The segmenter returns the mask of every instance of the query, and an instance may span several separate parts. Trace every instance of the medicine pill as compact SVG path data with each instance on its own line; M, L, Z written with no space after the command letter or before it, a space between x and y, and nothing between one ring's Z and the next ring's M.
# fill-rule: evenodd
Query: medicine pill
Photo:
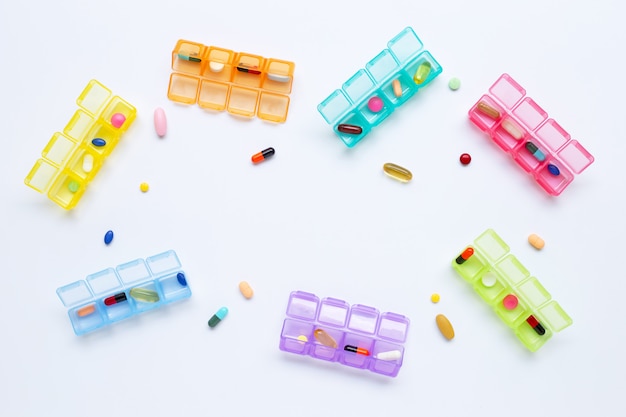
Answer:
M302 342L308 342L308 340L307 336L303 335L299 335L296 339Z
M110 230L106 232L104 238L104 242L107 246L108 245L112 242L114 236L114 232L111 230Z
M262 73L260 72L256 66L249 66L245 64L241 63L236 67L238 71L257 75Z
M209 68L211 72L217 73L221 72L224 68L225 65L223 63L214 61L210 61L209 64Z
M148 191L149 189L149 184L145 182L144 182L140 184L140 191L144 192L144 193Z
M253 290L249 284L249 283L245 281L241 281L239 284L239 289L242 295L247 299L251 299L253 296Z
M327 346L336 349L338 345L334 338L327 333L327 332L322 329L316 329L314 332L314 336L318 342L325 346Z
M369 356L369 351L366 349L351 345L345 345L344 348L345 351L347 351L359 354L366 356Z
M98 138L96 138L92 140L92 144L97 147L102 147L106 145L106 141L104 139Z
M378 113L379 112L383 109L384 105L383 100L379 97L378 96L374 96L369 99L367 105L369 110L374 113Z
M402 352L399 350L393 350L391 351L387 351L378 353L375 357L376 359L388 361L393 361L398 360L402 358Z
M508 295L504 297L502 303L505 309L509 310L513 310L517 307L519 302L518 298L514 295L512 294L508 294Z
M459 159L462 164L464 165L468 165L471 161L471 155L470 155L467 153L462 153Z
M127 301L126 293L122 292L109 297L105 299L104 298L104 303L107 307L108 306L114 305L122 302Z
M252 156L251 159L254 164L257 164L274 155L276 153L275 152L274 148L270 147Z
M460 78L454 77L449 80L448 86L451 90L455 91L459 89L461 84Z
M500 112L496 109L481 101L482 102L479 102L477 106L477 110L481 113L497 121L500 117Z
M85 317L92 314L96 311L95 304L92 304L78 309L76 313L78 317Z
M440 295L436 293L433 293L430 298L432 303L438 303L440 300Z
M454 330L450 322L447 317L442 314L436 315L436 323L441 333L445 338L449 340L453 339L455 335Z
M385 163L383 166L383 170L388 176L397 180L401 182L409 182L412 178L412 173L407 169L395 164L391 163Z
M532 234L528 236L528 240L529 244L535 248L535 249L540 250L545 246L545 241L539 236L535 234Z
M267 78L273 81L284 83L286 83L290 81L291 79L291 77L287 75L283 75L268 73L267 76Z
M159 296L157 292L149 289L141 288L136 287L136 288L131 289L129 293L131 297L138 301L146 303L154 303L159 301Z
M530 315L526 320L526 321L535 331L538 335L542 336L546 333L545 329L533 315Z
M558 167L556 165L552 164L548 164L547 167L549 173L555 176L556 176L560 175L560 171Z
M208 322L208 326L211 328L215 327L219 322L224 319L228 313L228 309L225 307L221 307L210 319Z
M154 112L154 124L155 130L158 136L161 137L165 136L167 129L167 121L165 113L162 108L156 108Z
M496 284L497 280L496 275L491 272L486 272L481 279L483 286L490 288L494 286Z
M460 265L462 264L474 254L474 249L470 247L468 247L456 258L455 262Z
M502 128L514 138L514 139L519 140L523 138L524 136L524 132L513 122L507 119L502 122Z
M347 124L339 124L336 129L340 132L348 134L361 134L363 129L359 126Z
M68 184L68 188L70 192L75 193L79 190L80 186L80 185L77 181L73 180L71 180Z
M180 272L178 273L177 274L177 280L180 285L184 287L187 286L187 282L184 273Z
M178 58L184 60L192 62L201 62L201 58L198 58L196 52L191 53L185 52L181 52L177 54Z
M112 115L111 122L112 126L116 128L120 128L125 122L126 118L123 114L119 113L116 113Z
M393 92L396 98L397 97L398 98L402 96L403 93L401 83L399 79L395 79L392 83Z
M419 85L423 83L427 78L430 73L431 69L431 65L430 62L426 61L422 63L418 66L418 67L413 78L414 82Z
M541 162L545 160L546 157L544 153L533 143L529 141L525 143L525 147L537 160Z
M91 172L93 169L94 159L93 155L89 154L90 153L85 153L83 157L82 166L83 172L87 173Z

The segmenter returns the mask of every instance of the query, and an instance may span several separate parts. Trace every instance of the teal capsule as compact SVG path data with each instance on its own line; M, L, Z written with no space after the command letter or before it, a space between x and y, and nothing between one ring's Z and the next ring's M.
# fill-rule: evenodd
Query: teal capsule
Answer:
M210 319L208 322L208 326L212 328L216 326L228 313L228 309L225 307L221 307Z
M540 162L544 161L546 157L544 153L540 150L538 148L536 145L529 141L530 142L526 142L525 146L528 151Z

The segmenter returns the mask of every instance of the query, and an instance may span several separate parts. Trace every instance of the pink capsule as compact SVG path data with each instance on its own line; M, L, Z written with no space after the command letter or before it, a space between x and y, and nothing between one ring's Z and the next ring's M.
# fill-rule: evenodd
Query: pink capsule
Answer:
M161 137L165 136L167 129L167 122L165 113L162 108L156 108L154 114L154 124L157 135Z

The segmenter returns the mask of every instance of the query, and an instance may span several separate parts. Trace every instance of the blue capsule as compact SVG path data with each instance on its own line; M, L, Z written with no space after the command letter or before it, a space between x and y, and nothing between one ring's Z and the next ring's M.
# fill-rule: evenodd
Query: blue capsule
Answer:
M107 246L108 245L112 242L114 235L113 231L111 230L110 230L106 232L104 238L104 242Z
M549 173L555 176L556 176L560 175L560 171L558 167L552 164L548 164L547 167Z
M104 139L98 138L96 138L92 140L92 144L97 147L102 147L106 145L106 141Z
M228 314L228 308L225 307L221 307L210 319L208 322L209 327L213 328L214 327Z
M537 160L541 162L545 160L545 154L540 150L538 148L535 144L529 141L530 142L526 142L525 147Z
M177 275L177 280L181 286L187 286L187 282L184 273L180 272Z

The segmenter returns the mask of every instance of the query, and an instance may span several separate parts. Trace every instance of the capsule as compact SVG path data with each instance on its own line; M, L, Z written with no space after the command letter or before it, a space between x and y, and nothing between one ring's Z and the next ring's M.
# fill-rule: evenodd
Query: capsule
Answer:
M192 62L201 62L201 58L199 58L197 57L197 53L186 54L184 53L178 53L177 55L179 59L180 59Z
M502 128L511 136L515 139L518 140L522 139L524 137L524 133L516 124L511 121L507 119L502 122Z
M91 154L87 153L83 156L82 167L83 171L86 173L92 172L94 163L94 158Z
M184 287L185 286L187 286L187 283L186 278L184 273L180 272L178 273L177 274L177 280L180 285Z
M239 284L239 289L241 293L246 299L250 299L252 298L254 293L252 288L249 284L249 283L245 281L241 281Z
M122 292L109 297L104 300L104 304L108 306L114 305L123 302L127 300L126 293Z
M327 333L327 332L322 329L317 328L314 332L314 336L317 341L323 345L326 346L336 349L338 345L334 338Z
M256 154L251 157L252 162L255 164L259 163L272 156L276 153L275 152L274 148L270 147Z
M431 66L430 62L426 61L419 65L413 78L414 82L419 85L423 83L427 78L431 70Z
M249 66L245 64L240 63L236 68L238 71L253 74L261 74L261 73L256 66Z
M412 173L407 169L395 164L391 163L384 163L383 168L384 172L390 177L395 179L401 182L409 182L412 178Z
M348 124L340 124L337 126L337 130L342 133L351 134L357 135L362 133L362 128L359 126Z
M141 288L136 287L136 288L131 289L129 293L131 297L138 301L146 303L154 303L159 301L159 296L157 292L149 289Z
M525 147L537 160L541 162L545 160L546 157L544 153L533 143L529 141L525 143Z
M500 117L500 112L486 103L482 101L480 102L479 102L477 106L477 110L481 113L491 118L491 119L498 120Z
M107 246L108 245L112 242L114 235L113 231L111 230L110 230L106 232L104 238L104 242Z
M344 348L345 351L353 352L359 354L366 356L369 356L370 352L366 349L351 345L345 345Z
M398 98L402 96L403 93L401 84L399 79L395 79L392 83L393 92L396 98L397 97Z
M106 141L104 139L100 138L95 138L91 141L94 146L99 147L103 147L106 145Z
M456 258L455 262L460 265L462 264L470 258L474 253L474 249L470 247L468 247Z
M91 304L81 308L76 311L78 317L84 317L92 314L96 311L95 304Z
M392 361L401 359L402 357L402 352L399 350L391 350L393 351L389 351L381 352L376 355L376 359L388 361Z
M211 328L215 327L219 322L221 322L228 313L228 309L225 307L221 307L210 319L208 322L208 326Z
M538 335L542 336L546 333L545 329L533 315L530 315L526 320L526 321L535 331Z

